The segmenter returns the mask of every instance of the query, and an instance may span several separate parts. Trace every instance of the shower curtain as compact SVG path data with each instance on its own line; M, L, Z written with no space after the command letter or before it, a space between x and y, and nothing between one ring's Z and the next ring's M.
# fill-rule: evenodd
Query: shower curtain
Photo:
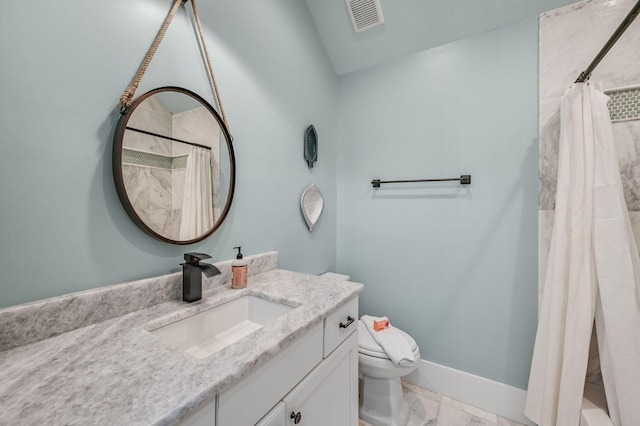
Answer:
M591 83L573 84L562 99L560 147L554 225L527 395L525 415L541 426L578 426L579 422L592 328L595 320L602 373L611 419L616 426L640 425L640 260L630 224L614 147L612 127L607 106L608 97Z
M180 231L180 240L187 240L193 239L203 234L211 228L214 222L211 154L210 150L193 146L187 160Z

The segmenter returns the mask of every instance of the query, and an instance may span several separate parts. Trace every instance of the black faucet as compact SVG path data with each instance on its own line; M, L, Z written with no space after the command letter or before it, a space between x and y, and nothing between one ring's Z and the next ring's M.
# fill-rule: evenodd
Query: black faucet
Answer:
M182 263L183 269L183 300L187 302L193 302L202 299L202 272L208 277L211 277L220 274L220 270L213 265L205 263L200 263L201 260L208 259L212 257L203 253L197 253L193 252L184 254L185 263Z

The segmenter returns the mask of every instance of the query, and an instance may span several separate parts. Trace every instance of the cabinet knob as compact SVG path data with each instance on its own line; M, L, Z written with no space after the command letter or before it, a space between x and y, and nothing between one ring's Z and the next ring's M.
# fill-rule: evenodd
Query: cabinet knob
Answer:
M352 324L355 320L353 317L349 316L348 315L346 324L340 322L339 327L342 328L346 328Z
M302 417L300 412L294 413L296 412L292 412L290 416L291 419L294 419L294 424L299 424L301 420Z

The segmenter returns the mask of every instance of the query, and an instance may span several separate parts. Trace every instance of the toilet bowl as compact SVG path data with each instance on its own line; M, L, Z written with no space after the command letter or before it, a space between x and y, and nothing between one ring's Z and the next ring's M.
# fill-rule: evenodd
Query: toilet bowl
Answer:
M409 415L409 405L403 396L400 378L410 373L417 368L417 363L410 367L398 367L388 357L385 351L373 338L364 324L360 321L358 331L358 352L359 372L363 379L362 404L360 408L359 417L363 420L375 426L406 426ZM399 329L394 328L406 338L417 362L420 358L419 349L415 341L411 336Z

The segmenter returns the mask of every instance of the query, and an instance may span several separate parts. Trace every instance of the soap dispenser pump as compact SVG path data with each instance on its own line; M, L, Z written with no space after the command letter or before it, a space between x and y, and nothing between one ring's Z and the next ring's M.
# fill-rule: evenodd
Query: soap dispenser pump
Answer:
M236 260L232 261L232 279L231 288L238 289L245 288L247 284L247 261L243 259L243 256L241 252L241 246L233 248L239 251L236 256Z

